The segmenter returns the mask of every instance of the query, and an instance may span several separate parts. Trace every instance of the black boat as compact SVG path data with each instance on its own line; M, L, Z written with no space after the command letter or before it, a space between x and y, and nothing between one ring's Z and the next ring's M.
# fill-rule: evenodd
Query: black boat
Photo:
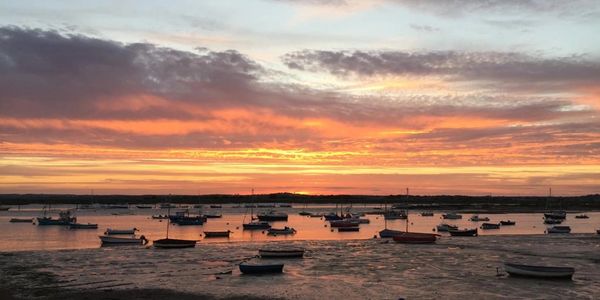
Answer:
M360 227L356 226L357 227L338 227L338 232L355 232L359 231Z
M161 239L153 241L153 246L157 248L171 249L176 248L190 248L195 247L197 241L193 240L188 240L176 239L164 238L166 239Z
M478 235L478 232L476 228L474 229L454 230L452 229L447 232L449 232L451 236L469 236L469 237Z
M272 211L267 211L269 212L261 213L257 214L257 218L261 221L287 221L289 216L285 213L278 212Z
M204 231L204 236L205 238L222 237L229 237L231 232L232 231L229 230L225 231Z
M483 223L481 227L481 229L487 230L490 229L500 229L500 223Z
M268 222L264 221L251 221L253 222L243 224L243 229L246 230L254 230L267 229L271 228L271 226Z
M575 271L575 269L571 267L559 267L539 266L518 264L508 263L504 264L506 272L512 276L530 277L550 279L571 279Z
M509 226L514 225L517 223L514 221L509 220L505 221L500 221L500 224L504 226Z
M8 221L12 223L32 223L33 221L33 219L31 218L12 218Z
M241 263L239 266L240 271L244 274L263 274L278 273L282 273L284 265L285 264L253 264Z

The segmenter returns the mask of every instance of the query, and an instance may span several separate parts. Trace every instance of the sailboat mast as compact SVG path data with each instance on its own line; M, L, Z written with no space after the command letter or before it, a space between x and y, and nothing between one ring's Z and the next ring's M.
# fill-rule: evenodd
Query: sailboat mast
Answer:
M408 202L409 193L409 189L407 186L406 191L407 206L406 211L406 230L404 231L408 232L409 219Z

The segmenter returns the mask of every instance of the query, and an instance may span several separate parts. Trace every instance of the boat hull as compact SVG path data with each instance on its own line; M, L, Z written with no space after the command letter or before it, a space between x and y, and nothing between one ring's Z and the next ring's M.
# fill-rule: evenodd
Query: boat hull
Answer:
M241 273L246 274L263 274L282 273L284 265L285 264L269 264L253 265L241 263L239 266Z
M132 235L136 233L134 232L138 230L134 228L132 229L121 230L117 229L107 229L105 232L106 235Z
M384 229L379 232L380 237L383 238L393 238L393 236L403 233L402 231L392 230L388 229Z
M204 231L204 237L207 238L225 237L229 237L231 232L232 231Z
M23 219L15 218L11 218L9 221L9 222L14 223L32 223L33 221L33 219Z
M419 244L428 244L435 243L438 235L434 234L426 233L403 232L394 236L393 235L393 240L398 243Z
M551 279L572 279L575 269L571 267L556 267L536 266L516 264L509 263L505 263L505 271L512 276L529 277Z
M170 239L161 239L153 241L153 246L156 248L170 249L179 248L192 248L196 246L196 241L194 240L190 240Z
M246 230L262 230L271 228L271 225L267 223L245 223L247 224L243 224L243 229Z
M461 236L470 237L477 236L478 234L477 229L472 229L468 230L451 230L447 231L449 232L451 236Z
M286 215L280 215L282 216L276 215L259 215L257 216L259 221L267 221L265 222L274 221L286 221L288 220L288 216Z
M355 232L359 231L360 228L357 226L353 227L340 227L338 228L338 232Z
M99 236L100 239L103 245L108 244L143 244L144 240L140 238L117 237L112 236Z
M76 224L69 224L69 229L96 229L98 228L98 224L80 224L74 223Z

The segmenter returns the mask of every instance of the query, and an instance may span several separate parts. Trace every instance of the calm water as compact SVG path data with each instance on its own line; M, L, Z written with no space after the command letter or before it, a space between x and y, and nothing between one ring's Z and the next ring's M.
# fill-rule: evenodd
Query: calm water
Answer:
M99 223L99 230L71 230L62 226L38 226L26 223L8 223L11 217L30 218L41 216L42 206L29 205L19 208L13 207L8 211L0 211L0 251L71 249L98 248L100 244L98 237L108 228L130 228L135 227L150 240L165 238L167 221L150 219L150 215L167 214L167 209L138 209L134 207L130 209L95 209L77 210L75 214L79 223ZM382 215L367 214L366 218L370 219L371 224L361 224L359 232L338 232L328 227L328 222L318 218L312 218L298 215L299 211L305 210L313 212L327 212L335 210L335 206L317 205L305 207L281 208L276 209L289 214L289 220L285 222L272 222L273 227L291 226L298 231L295 235L268 236L264 231L246 231L242 229L242 224L249 221L249 210L245 208L233 208L225 204L223 209L209 209L206 205L203 212L221 212L224 217L211 219L202 226L170 226L169 237L176 238L201 240L201 243L228 242L290 241L309 240L351 240L372 238L386 225ZM521 235L544 234L545 228L541 213L513 213L509 214L480 214L490 218L490 222L495 223L509 219L517 222L516 226L507 226L497 230L479 230L480 235ZM422 217L417 210L410 213L408 230L418 232L431 232L436 225L442 222L457 225L462 228L478 228L482 222L472 222L468 220L471 214L463 214L463 220L441 220L441 212L436 212L433 217ZM600 226L600 212L588 212L589 219L575 219L575 213L569 214L563 225L570 225L573 233L594 233ZM229 230L233 231L230 238L219 238L203 239L201 234L204 230L210 231ZM405 230L406 220L387 221L387 229ZM373 211L373 207L355 206L351 212ZM55 206L54 210L72 208L72 206ZM181 209L171 209L172 213ZM194 213L198 210L189 209ZM263 209L253 209L257 212Z

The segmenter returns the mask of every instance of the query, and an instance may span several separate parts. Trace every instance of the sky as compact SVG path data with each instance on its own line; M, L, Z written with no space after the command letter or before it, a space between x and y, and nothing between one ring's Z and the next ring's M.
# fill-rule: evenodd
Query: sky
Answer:
M590 0L444 0L360 0L122 1L10 1L0 1L0 193L155 194L237 194L285 192L316 194L403 194L408 187L412 194L519 195L546 195L551 186L554 195L579 195L600 193L600 1Z

